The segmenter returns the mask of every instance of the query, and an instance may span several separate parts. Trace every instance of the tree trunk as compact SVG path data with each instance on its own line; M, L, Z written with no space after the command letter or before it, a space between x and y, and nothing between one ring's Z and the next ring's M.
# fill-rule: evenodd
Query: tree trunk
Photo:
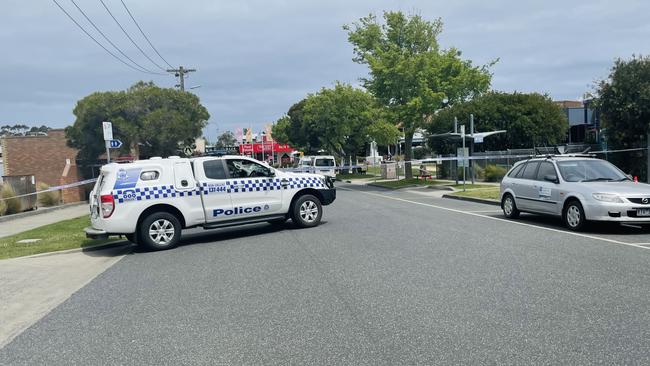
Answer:
M138 141L135 141L135 140L131 143L130 148L130 154L133 158L133 160L139 160L140 156L140 149Z
M405 142L404 146L405 164L404 163L405 169L405 179L412 179L413 177L411 165L412 155L412 143L414 131L405 131Z

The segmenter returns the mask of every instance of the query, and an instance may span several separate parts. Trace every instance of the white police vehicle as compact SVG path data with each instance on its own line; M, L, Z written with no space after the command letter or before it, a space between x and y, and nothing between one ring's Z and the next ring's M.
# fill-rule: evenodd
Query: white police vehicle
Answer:
M313 227L320 223L322 215L322 206L332 203L337 197L332 178L314 174L299 174L279 171L250 158L238 156L182 158L175 157L147 159L125 164L115 163L104 165L90 197L91 227L84 229L88 238L105 238L111 235L125 235L130 241L155 250L172 248L178 244L182 229L196 227L208 229L260 222L283 223L290 218L298 227Z

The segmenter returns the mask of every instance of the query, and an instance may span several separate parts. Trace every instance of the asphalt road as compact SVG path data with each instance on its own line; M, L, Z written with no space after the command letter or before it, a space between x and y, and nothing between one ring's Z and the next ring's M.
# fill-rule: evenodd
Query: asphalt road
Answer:
M386 191L342 185L336 203L325 208L324 223L317 228L298 230L289 225L279 229L265 224L210 232L194 231L185 235L185 244L171 252L133 252L98 277L0 351L0 365L29 364L67 365L144 364L168 365L191 364L369 364L650 364L650 231L636 228L611 229L599 227L581 236L565 232L558 221L525 216L515 222L502 220L496 207L431 197L427 191Z

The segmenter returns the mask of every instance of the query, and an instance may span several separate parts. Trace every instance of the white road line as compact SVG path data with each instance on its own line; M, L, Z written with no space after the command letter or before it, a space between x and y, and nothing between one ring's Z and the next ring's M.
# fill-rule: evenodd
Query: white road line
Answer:
M422 206L430 207L452 212L498 221L511 224L529 227L574 236L596 240L602 241L615 244L629 246L649 250L650 247L647 247L632 243L585 234L561 230L514 221L502 218L494 217L471 212L454 209L441 206L413 201L396 197L388 196L369 192L365 192L341 187L338 187L339 189L356 192L368 195L376 196L388 199L410 203Z
M465 212L476 213L499 213L502 211L500 210L470 210Z

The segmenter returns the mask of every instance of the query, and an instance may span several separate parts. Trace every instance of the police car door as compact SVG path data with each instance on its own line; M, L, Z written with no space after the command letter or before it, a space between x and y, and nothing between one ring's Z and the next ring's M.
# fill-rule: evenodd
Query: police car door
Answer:
M282 190L280 179L275 177L272 169L249 159L227 158L226 163L229 178L228 183L233 204L233 211L229 216L233 219L271 215L282 213Z
M231 212L233 207L227 183L227 175L225 165L222 159L216 158L210 158L201 160L197 159L194 164L194 168L197 180L199 184L206 223L226 220L229 218L223 213Z

